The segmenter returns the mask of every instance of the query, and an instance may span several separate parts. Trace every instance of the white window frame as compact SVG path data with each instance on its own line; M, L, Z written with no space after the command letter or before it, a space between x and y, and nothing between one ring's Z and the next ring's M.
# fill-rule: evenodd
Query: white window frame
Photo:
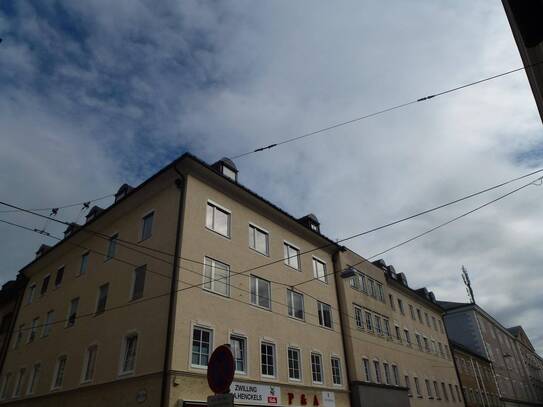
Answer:
M249 241L249 248L259 254L269 257L270 253L270 233L265 229L249 221L249 229L248 227L249 235L248 237ZM258 250L256 246L256 235L257 231L265 236L266 245L265 252ZM251 230L255 231L253 237L255 238L251 242Z
M40 297L44 296L47 292L51 285L51 275L49 272L48 274L44 276L42 280L41 279L42 283L40 286L40 290L39 295ZM44 292L42 293L43 284L48 277L49 279L47 283L47 286Z
M310 354L311 375L312 383L312 384L316 384L320 385L324 384L325 380L324 373L323 358L323 354L320 352L316 351L312 351ZM320 371L314 371L313 357L317 357L316 358L319 362ZM320 372L320 382L319 380L315 380L315 373L319 374Z
M383 361L383 365L384 379L386 385L391 385L392 383L391 378L392 378L391 374L391 370L390 365L387 361Z
M206 201L205 214L205 219L204 224L207 230L211 231L217 234L217 235L225 237L229 239L231 238L231 222L232 212L226 208L219 204L209 199ZM214 229L214 220L215 216L213 213L213 224L210 228L207 223L207 206L209 205L215 208L228 215L227 230L227 234L224 234Z
M392 377L394 381L394 385L396 386L400 386L400 374L399 369L397 364L391 364Z
M82 253L80 259L80 263L78 272L78 276L80 276L86 274L87 274L89 266L90 256L90 251L86 251ZM83 271L83 263L84 265L83 259L85 259L86 257L86 261L85 266Z
M34 282L30 284L29 287L27 294L26 304L28 305L33 303L36 291L37 284Z
M92 383L94 380L98 355L98 343L93 343L86 347L84 354L82 369L80 381L81 384ZM94 365L92 371L91 378L85 378L90 360L90 351L93 348L95 352L94 357Z
M332 355L330 359L331 367L332 384L335 386L342 386L343 384L343 378L342 371L341 360L340 356ZM337 361L337 369L339 370L337 376L340 382L336 382L336 376L334 373L334 361Z
M382 377L381 364L379 360L377 359L372 359L375 376L375 383L380 384L382 384Z
M369 358L367 357L363 357L362 360L362 370L364 374L364 378L363 381L370 383L372 382L371 363Z
M41 361L36 361L32 366L32 370L31 368L30 374L27 385L26 395L33 395L35 392L36 387L39 382L39 381L41 374L42 365ZM38 372L36 376L35 370L36 372L36 367L38 367ZM36 379L34 382L34 378Z
M27 344L32 342L37 339L37 335L40 317L36 317L32 319L27 339Z
M287 347L287 367L288 373L287 371L288 379L289 381L300 382L303 380L303 371L302 356L302 352L300 348L296 346L290 345L288 346ZM294 351L298 356L298 371L299 377L297 378L291 377L290 361L289 352L290 351Z
M269 340L265 339L261 339L260 342L259 347L260 363L260 373L261 377L266 378L272 378L274 379L278 377L277 354L277 347L274 341ZM273 366L274 373L273 375L265 374L263 373L262 356L262 345L268 345L272 347L273 351L273 363L272 368Z
M49 336L50 333L52 328L51 327L54 321L55 310L49 310L46 314L46 315L42 329L41 338ZM49 317L50 313L52 315L51 319L49 322Z
M271 285L270 281L262 278L255 275L250 275L250 288L251 304L260 308L268 310L272 309ZM267 283L268 287L268 296L269 306L265 306L260 304L261 297L259 294L259 282L261 281ZM253 280L255 284L255 291L253 294ZM253 295L255 300L253 303Z
M53 282L54 286L54 289L58 289L62 284L62 282L64 279L64 275L66 270L66 266L64 265L60 266L62 267L58 267L55 273L55 277ZM58 274L61 269L63 270L62 272L62 276L61 280L57 285L57 278Z
M315 256L312 256L312 262L314 279L315 279L326 284L328 283L327 269L327 265L326 262L319 258ZM323 267L324 274L323 274L322 278L318 276L316 263L320 263Z
M136 330L132 330L123 335L121 346L118 371L118 376L125 376L132 375L136 372L138 350L140 346L141 342L141 334ZM134 363L132 369L127 370L123 370L125 362L127 339L132 336L136 336L137 340L136 341L136 345L134 357Z
M53 379L51 386L51 390L58 390L62 388L63 387L66 374L66 370L67 362L68 358L66 354L62 354L62 355L57 356L54 370ZM64 360L64 363L62 375L62 380L59 386L56 385L57 379L59 372L61 360Z
M147 279L147 264L144 264L134 268L132 271L132 280L129 293L129 302L132 301L136 301L144 297L145 291L145 287ZM140 297L134 298L135 291L136 285L136 271L140 269L140 268L144 268L144 277L143 288L142 293Z
M118 247L117 246L118 241L120 233L119 232L115 232L110 235L107 242L108 242L106 250L106 254L104 262L106 262L116 257ZM114 242L113 255L110 256L110 250L113 240Z
M67 328L75 326L77 319L77 315L79 310L80 302L80 297L75 297L70 300L68 307L68 311L65 326ZM72 307L72 303L76 300L77 300L77 306L75 311L75 315L73 323L70 323L70 319Z
M98 291L96 301L95 311L95 315L100 315L103 313L107 310L107 302L109 295L109 289L110 285L109 282L105 282L107 283L102 284L98 287ZM103 286L107 286L107 290L105 298L104 310L99 311L98 308L100 300L100 296L101 290Z
M291 243L285 240L283 242L283 248L284 264L293 269L297 271L301 271L301 257L300 255L301 251L298 247ZM298 267L295 267L289 263L292 258L296 258L296 260ZM294 256L289 255L289 248L294 250L298 253Z
M17 374L12 393L12 398L16 398L20 397L23 393L23 382L27 371L26 366L23 366L18 369L18 374Z
M206 256L204 257L203 274L203 280L202 289L209 292L226 297L230 297L230 265L221 261L215 259L211 257ZM214 278L216 265L213 265L217 262L223 265L227 266L228 276L226 279L220 279L221 281L225 280L224 284L226 285L227 289L225 294L215 290L215 282L219 280ZM209 280L206 276L206 267L209 265L205 262L210 260L211 274ZM206 287L207 281L208 279L211 286L210 288Z
M248 364L249 359L248 354L248 340L246 336L234 332L230 332L229 341L234 358L235 374L238 375L247 375L249 371ZM243 354L243 358L244 370L238 370L236 363L236 357L231 343L233 338L243 341L243 348L242 350ZM192 341L191 343L191 349L192 347Z
M214 338L214 330L212 327L201 324L191 324L191 330L189 352L189 357L188 362L190 367L194 369L200 369L207 370L207 365L194 364L192 359L193 353L193 349L194 333L196 329L209 332L209 338L208 363L214 348L213 346ZM199 354L201 357L201 352Z
M355 304L353 304L354 310L354 318L357 329L364 330L365 328L364 312L363 308Z
M155 223L155 213L156 213L155 209L152 209L147 212L141 217L141 223L140 242L141 242L145 241L153 237L153 231ZM150 229L149 236L145 237L144 235L145 229L145 220L151 216L152 218L151 225Z
M300 321L304 321L305 319L305 304L304 295L293 290L287 288L287 310L289 317ZM302 303L302 317L300 318L297 317L295 312L294 305L294 295L298 295L301 297ZM293 312L291 313L291 308Z
M318 314L319 318L319 325L324 328L331 329L333 329L334 323L333 318L332 309L331 305L328 304L320 301L317 301ZM329 308L330 320L330 326L325 325L324 308L325 305ZM322 323L321 323L320 319L321 312L322 314Z

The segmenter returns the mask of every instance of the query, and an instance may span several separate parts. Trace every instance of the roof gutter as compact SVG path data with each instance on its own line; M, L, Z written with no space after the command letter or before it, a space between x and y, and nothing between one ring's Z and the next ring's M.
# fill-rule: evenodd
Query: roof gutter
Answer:
M173 168L179 176L174 182L179 190L179 198L177 224L175 244L175 254L173 263L170 293L170 298L166 334L166 338L162 379L161 397L160 406L165 407L169 406L170 392L170 377L173 348L173 341L174 325L176 314L177 298L179 275L179 259L181 248L184 208L186 196L186 177L180 173L175 164Z

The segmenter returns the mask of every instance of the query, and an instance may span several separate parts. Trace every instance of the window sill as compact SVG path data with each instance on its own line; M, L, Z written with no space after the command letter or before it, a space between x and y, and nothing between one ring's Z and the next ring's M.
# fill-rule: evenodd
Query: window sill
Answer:
M299 268L296 268L284 262L283 263L284 265L290 269L297 272L301 272L303 271Z
M322 328L330 331L334 331L333 327L329 327L322 325L319 324L320 327Z
M230 235L226 235L212 229L206 226L205 229L214 234L223 238L228 239L226 240L231 240L231 236Z
M117 377L119 378L128 377L134 375L135 371L133 370L129 371L123 372L118 373Z
M262 252L261 252L258 250L249 246L249 249L253 252L265 257L269 258L270 256L268 252L267 254Z
M80 382L80 385L88 385L93 383L93 380L91 379L87 380L85 380Z

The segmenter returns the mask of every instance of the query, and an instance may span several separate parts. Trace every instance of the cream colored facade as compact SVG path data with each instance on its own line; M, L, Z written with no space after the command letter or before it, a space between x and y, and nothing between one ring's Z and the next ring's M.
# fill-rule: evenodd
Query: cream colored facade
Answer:
M415 292L402 282L401 276L382 263L377 266L351 251L346 250L339 253L336 265L336 277L341 304L344 311L343 326L350 379L352 384L353 406L414 406L463 405L463 400L442 319L442 311L426 292ZM372 394L377 399L371 400L364 396ZM380 398L387 399L388 404L381 403Z
M264 405L320 405L341 407L350 404L335 279L330 275L292 289L303 298L303 315L288 316L288 288L313 278L316 272L323 276L334 270L332 256L338 246L320 234L190 155L185 155L148 180L35 260L21 271L30 280L15 326L15 331L0 379L1 402L17 405L42 406L74 405L81 406L170 406L205 402L210 392L206 380L206 361L214 347L234 340L244 344L244 369L236 373L235 384L272 389L275 396L264 401ZM209 225L209 206L228 214L228 234ZM290 267L283 259L286 245L302 253L320 246L325 247L297 257L300 267ZM255 230L268 236L267 255L254 249ZM229 267L228 293L217 277L207 278L207 272L222 273L222 264ZM144 219L152 213L151 235L142 240L145 233ZM255 298L250 294L254 283L262 289ZM115 253L111 255L111 236L117 236ZM55 284L59 268L64 270L61 284ZM146 268L143 288L141 277L142 265ZM44 280L48 277L47 288L41 293ZM271 302L265 295L268 282ZM276 260L272 266L258 267ZM239 404L258 404L239 400ZM103 301L107 283L107 301ZM249 240L253 230L253 245Z

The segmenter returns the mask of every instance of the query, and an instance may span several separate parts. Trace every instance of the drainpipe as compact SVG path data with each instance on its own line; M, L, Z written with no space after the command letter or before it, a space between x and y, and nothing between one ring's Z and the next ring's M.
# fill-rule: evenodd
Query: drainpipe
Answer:
M170 293L170 297L165 348L165 354L163 368L161 396L160 406L165 407L169 406L170 392L170 371L172 362L174 325L175 319L175 314L177 303L177 295L179 276L179 258L181 250L181 237L183 222L184 205L186 197L186 180L184 175L180 173L174 164L174 169L179 177L174 181L179 191L179 197L176 234L175 243L175 255L173 263Z
M336 297L337 302L339 310L339 320L341 328L341 333L343 348L343 357L344 355L346 373L347 387L349 394L350 406L356 406L360 404L354 402L354 396L353 392L351 388L350 361L347 354L347 338L344 333L344 323L343 314L344 310L340 301L338 279L334 278ZM339 256L339 251L344 250L342 246L332 256L335 270L334 277L338 276L342 268L340 263ZM336 269L336 266L339 266L339 269ZM338 278L341 280L341 277Z

